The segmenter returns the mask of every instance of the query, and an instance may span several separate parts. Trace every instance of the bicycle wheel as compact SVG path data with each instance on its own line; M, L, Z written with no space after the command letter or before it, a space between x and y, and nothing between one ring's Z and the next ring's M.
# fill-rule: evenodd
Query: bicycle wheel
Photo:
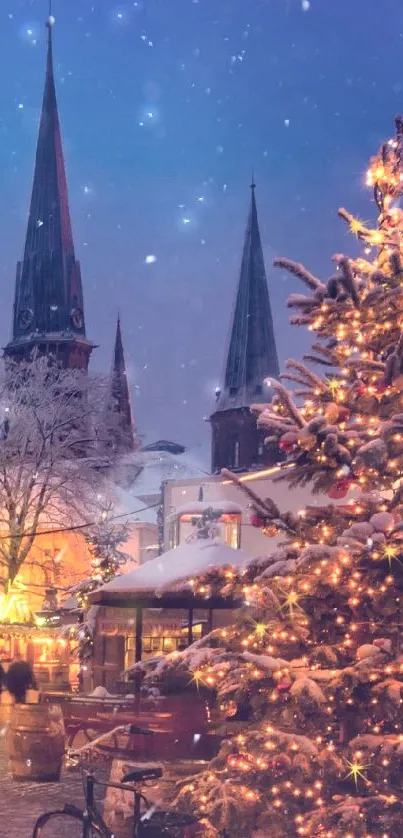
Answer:
M82 812L69 806L69 811L56 811L46 813L39 817L35 825L32 838L83 838L83 834L84 821ZM88 834L84 838L101 838L101 834L98 828L90 825Z
M175 812L167 812L161 810L153 813L149 819L142 821L139 832L139 838L195 838L202 835L202 831L198 819L183 813Z

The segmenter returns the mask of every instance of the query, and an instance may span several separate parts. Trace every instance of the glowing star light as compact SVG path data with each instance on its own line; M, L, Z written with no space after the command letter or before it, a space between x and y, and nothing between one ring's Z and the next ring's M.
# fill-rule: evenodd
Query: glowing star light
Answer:
M292 620L295 612L293 611L298 610L301 614L305 614L303 610L299 604L301 598L298 592L294 590L288 591L280 586L279 585L280 590L284 597L281 607L281 611L287 609Z
M196 685L197 689L199 689L199 686L203 684L204 677L204 673L200 669L196 669L193 673L191 681L192 680Z
M350 223L350 230L354 235L358 235L358 234L361 230L361 224L358 220L358 219L353 218Z
M401 550L396 544L386 544L383 549L383 557L387 559L390 567L392 564L392 560L400 561L398 557L400 556Z
M364 773L363 773L369 766L360 762L357 757L353 762L346 760L347 765L350 770L345 779L353 778L356 788L358 788L358 779L362 779L368 785L368 781Z
M285 600L283 604L283 607L288 607L291 611L294 607L298 607L298 603L300 598L298 593L294 591L290 591L287 595Z
M336 393L340 387L341 386L341 382L337 379L329 379L327 382L328 386L332 393Z
M266 635L267 635L268 631L268 625L265 624L254 620L252 621L254 634L256 635L259 640L263 640Z

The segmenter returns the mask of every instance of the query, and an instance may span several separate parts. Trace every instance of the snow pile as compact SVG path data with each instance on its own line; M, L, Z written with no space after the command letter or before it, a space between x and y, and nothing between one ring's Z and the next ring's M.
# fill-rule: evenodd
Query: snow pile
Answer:
M106 688L102 686L99 686L95 688L91 694L91 697L103 699L113 697L108 692Z

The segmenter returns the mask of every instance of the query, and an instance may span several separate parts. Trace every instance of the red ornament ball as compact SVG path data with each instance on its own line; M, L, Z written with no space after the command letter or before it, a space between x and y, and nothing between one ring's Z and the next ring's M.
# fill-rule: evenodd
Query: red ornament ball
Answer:
M280 439L279 446L281 450L288 454L292 452L296 446L298 442L298 436L294 431L289 431L284 434Z
M277 690L280 692L284 692L289 690L291 686L292 683L290 679L283 679L278 682L277 686Z
M332 499L341 499L345 497L351 487L352 483L352 479L349 477L342 477L338 478L328 492L328 497Z

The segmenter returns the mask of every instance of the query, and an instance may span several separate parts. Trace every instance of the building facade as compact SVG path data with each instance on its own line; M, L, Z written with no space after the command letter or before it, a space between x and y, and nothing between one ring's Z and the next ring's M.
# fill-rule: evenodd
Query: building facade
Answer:
M251 500L239 487L222 475L214 475L201 479L191 479L168 481L164 484L163 501L164 529L164 549L167 550L182 543L188 536L189 517L194 521L200 509L210 507L214 510L222 510L222 516L218 521L219 529L218 536L230 546L239 546L252 558L267 555L279 542L284 540L283 536L269 536L263 532L262 528L255 525L257 516L252 509ZM248 472L239 476L240 482L249 488L261 499L271 498L282 512L290 511L296 513L307 506L322 506L330 503L327 495L313 495L308 487L297 487L290 490L288 481L278 481L281 466L274 466L266 469ZM356 491L351 489L346 498L340 501L342 505L356 497ZM200 486L203 490L203 504L199 502Z

